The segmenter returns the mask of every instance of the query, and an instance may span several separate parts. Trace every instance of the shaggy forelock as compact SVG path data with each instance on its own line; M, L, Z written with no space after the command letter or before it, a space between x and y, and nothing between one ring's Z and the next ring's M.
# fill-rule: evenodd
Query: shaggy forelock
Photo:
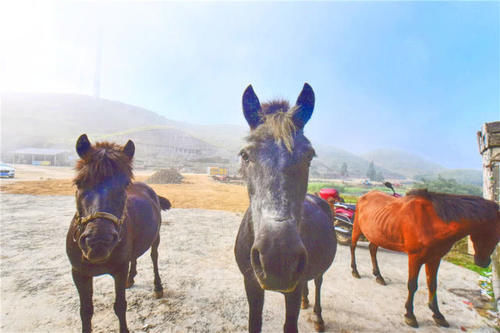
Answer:
M78 160L75 167L77 174L73 182L78 188L90 188L110 180L114 177L124 182L124 185L128 185L133 178L132 167L132 161L123 151L123 147L114 143L104 142L100 142L95 144L85 156L85 157Z
M261 115L263 123L253 130L247 138L247 141L251 143L257 143L271 137L277 142L283 144L289 152L292 152L294 145L294 137L298 130L298 129L293 120L293 116L298 109L297 105L290 110L288 101L278 100L262 104Z

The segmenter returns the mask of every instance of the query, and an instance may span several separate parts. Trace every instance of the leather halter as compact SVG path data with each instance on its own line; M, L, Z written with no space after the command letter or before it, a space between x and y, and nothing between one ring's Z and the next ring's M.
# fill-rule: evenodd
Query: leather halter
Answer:
M120 219L114 215L110 213L102 212L95 212L91 214L84 217L80 216L78 211L75 213L74 222L77 228L73 236L73 241L76 242L76 235L77 231L81 232L85 225L94 220L100 218L109 220L115 224L118 229L119 234L123 224L128 215L127 212L127 202L126 200Z

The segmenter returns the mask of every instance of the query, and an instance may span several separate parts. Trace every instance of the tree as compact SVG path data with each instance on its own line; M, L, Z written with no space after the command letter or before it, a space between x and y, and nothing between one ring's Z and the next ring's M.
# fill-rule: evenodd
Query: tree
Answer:
M374 180L379 181L381 182L384 181L384 176L382 172L383 171L378 170L380 171L376 172L376 179Z
M348 166L347 166L346 162L343 162L343 163L340 170L340 174L342 177L346 177L349 176L348 170Z
M373 161L371 161L367 171L367 177L372 181L376 180L376 172Z

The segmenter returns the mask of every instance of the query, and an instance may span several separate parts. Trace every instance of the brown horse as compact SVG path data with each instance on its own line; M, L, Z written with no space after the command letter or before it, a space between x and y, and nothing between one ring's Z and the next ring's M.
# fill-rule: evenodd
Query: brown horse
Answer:
M76 164L77 175L73 182L77 186L76 197L76 206L77 210L69 228L66 241L66 251L72 266L72 276L80 297L80 312L83 332L90 332L93 312L92 296L93 290L93 277L104 274L111 274L115 281L115 297L114 310L119 320L120 332L127 332L125 288L133 285L136 273L136 260L150 247L154 270L154 291L157 298L162 297L163 290L158 270L158 249L160 238L161 210L170 209L170 203L166 198L160 197L146 184L133 182L132 161L135 150L133 142L129 140L124 147L112 143L102 142L92 146L84 133L79 138L76 145L76 150L81 159Z
M413 327L419 327L413 311L413 299L417 286L418 276L421 266L425 263L429 296L429 307L432 311L435 322L440 326L449 327L448 323L439 310L436 293L438 268L442 257L449 251L454 243L465 236L470 235L475 251L474 259L477 266L486 267L490 264L490 256L500 239L500 214L496 203L479 197L428 192L427 190L412 190L405 197L399 198L377 191L368 192L359 199L356 209L351 248L351 259L352 275L356 278L360 278L355 261L355 248L361 233L368 239L374 274L378 283L386 285L380 273L376 257L378 246L388 249L407 253L409 269L408 284L408 297L406 303L405 323Z

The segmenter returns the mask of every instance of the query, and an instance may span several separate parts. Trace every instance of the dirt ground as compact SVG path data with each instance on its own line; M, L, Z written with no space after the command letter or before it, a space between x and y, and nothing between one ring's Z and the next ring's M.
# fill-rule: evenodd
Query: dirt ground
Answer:
M175 208L194 208L218 210L237 212L244 212L248 206L248 194L245 186L220 183L206 175L194 174L184 174L183 184L166 184L162 185L152 184L151 187L160 195L169 199ZM41 195L74 195L75 189L71 180L74 176L74 169L67 167L49 167L22 165L16 165L16 179L0 179L0 191L7 193ZM137 170L135 174L135 181L145 181L155 170Z
M138 262L138 273L135 286L127 291L127 318L130 332L244 332L247 328L248 309L241 275L235 263L233 252L234 241L246 202L242 203L246 196L245 186L214 184L206 177L187 175L186 184L166 186L164 195L173 201L175 209L163 213L159 262L165 293L162 299L153 299L153 271L149 255L144 255ZM64 178L21 182L21 173L17 181L0 182L0 309L0 332L79 332L80 326L78 295L71 278L70 266L65 253L65 235L75 208L71 181ZM362 279L352 279L349 265L350 255L347 247L339 246L333 265L325 274L322 291L323 315L328 332L453 332L470 331L495 332L491 325L472 308L470 296L479 293L478 274L446 262L442 263L439 274L438 297L441 310L451 324L451 328L444 330L435 325L427 305L425 274L420 274L419 287L415 297L415 313L420 324L418 331L408 327L403 323L404 304L406 296L407 255L380 250L379 264L388 286L379 286L371 275L369 253L365 243L357 251L358 266ZM112 278L106 275L94 278L94 332L118 332L118 321L113 311L114 294ZM284 298L279 293L266 292L263 332L281 332L284 321ZM300 332L312 332L312 325L309 321L313 309L301 310L299 325ZM22 189L40 195L26 194L11 194ZM229 187L223 194L216 193L218 186ZM217 204L218 195L231 197ZM192 208L198 205L212 210ZM315 287L310 283L311 294Z

